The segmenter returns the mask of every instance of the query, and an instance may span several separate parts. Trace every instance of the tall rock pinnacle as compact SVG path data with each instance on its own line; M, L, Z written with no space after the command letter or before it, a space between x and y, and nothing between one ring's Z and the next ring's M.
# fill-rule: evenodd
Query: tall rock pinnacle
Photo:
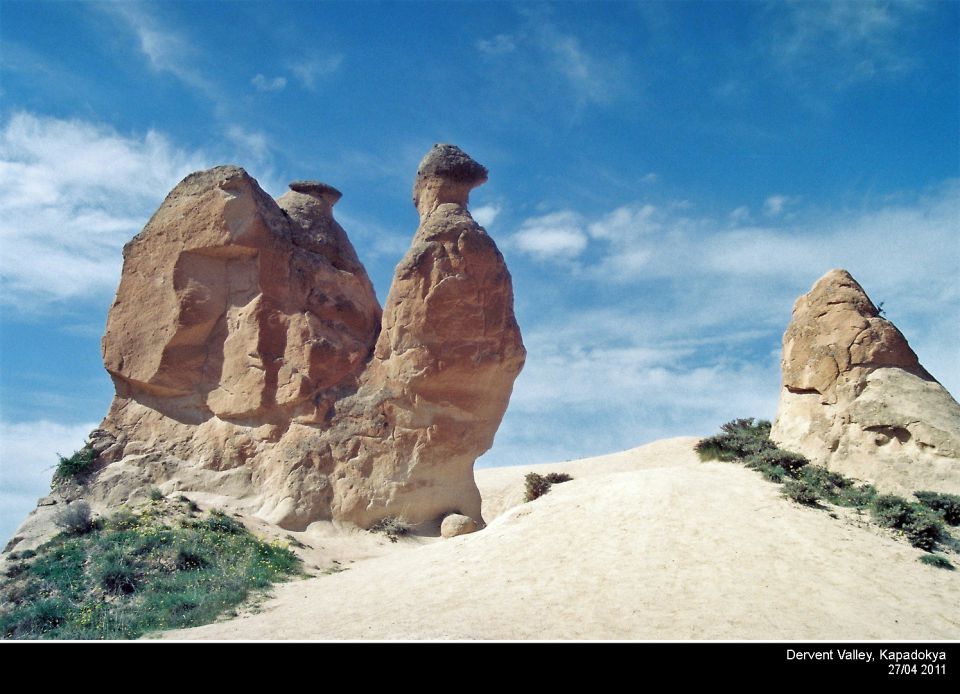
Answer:
M493 239L469 216L468 191L486 180L487 170L454 145L438 145L424 158L416 177L413 196L421 219L410 248L398 266L383 312L366 272L346 234L332 214L340 191L318 181L298 181L276 202L240 167L223 166L189 175L167 197L141 233L125 246L123 272L102 343L105 366L115 383L116 396L100 428L90 435L98 470L83 487L60 491L106 509L147 494L153 486L218 496L283 527L298 530L320 519L368 526L391 515L438 530L442 517L457 512L482 523L472 464L492 443L526 355L514 313L511 277Z
M834 269L817 281L809 293L796 300L793 316L783 338L782 385L779 405L771 436L782 447L802 453L813 460L848 475L875 483L881 490L902 493L925 489L960 493L960 405L924 368L900 331L882 316L859 284L844 270Z

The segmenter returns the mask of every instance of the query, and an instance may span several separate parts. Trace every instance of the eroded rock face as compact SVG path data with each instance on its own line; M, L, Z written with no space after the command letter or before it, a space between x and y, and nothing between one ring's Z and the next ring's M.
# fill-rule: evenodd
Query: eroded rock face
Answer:
M476 457L488 450L507 406L513 382L524 364L525 351L514 315L512 285L504 260L492 239L470 216L467 205L469 190L487 180L487 171L453 145L436 145L420 164L414 188L414 202L422 218L410 249L397 267L383 315L382 329L357 397L345 405L344 418L358 427L359 436L351 439L353 465L370 468L361 476L378 482L354 487L352 475L337 481L337 514L368 526L382 513L427 519L457 511L480 521L480 495L473 480L472 467ZM357 417L346 408L360 407Z
M780 446L800 453L839 472L876 484L881 490L899 493L928 489L960 493L960 405L924 368L900 331L882 316L859 284L844 270L831 270L795 303L792 319L783 337L782 382L780 401L771 436Z
M413 523L434 521L452 512L480 519L480 498L473 477L473 462L491 446L526 354L514 315L511 277L495 244L467 211L468 191L486 180L487 171L454 146L438 145L425 157L416 176L414 200L422 219L410 249L399 265L383 313L357 253L331 211L341 194L329 185L308 181L292 182L290 191L274 202L243 169L226 165L187 176L170 194L142 232L125 247L122 278L103 340L104 362L117 390L108 416L92 438L101 468L84 493L105 507L118 504L147 486L203 492L241 501L268 520L294 530L320 519L347 521L366 527L386 516L401 516Z

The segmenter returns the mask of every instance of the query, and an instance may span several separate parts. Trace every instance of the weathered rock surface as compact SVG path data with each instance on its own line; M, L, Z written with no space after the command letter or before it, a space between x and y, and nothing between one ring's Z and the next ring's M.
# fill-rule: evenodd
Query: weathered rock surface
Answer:
M320 182L298 181L276 202L241 168L223 166L189 175L168 196L146 226L124 249L124 268L103 341L104 361L117 393L102 426L90 435L98 470L81 490L66 484L64 495L84 494L98 510L113 507L158 485L165 492L192 490L230 500L285 528L301 529L313 521L329 519L367 526L389 515L420 523L458 512L480 520L480 498L473 476L473 462L491 446L526 354L514 315L511 278L497 246L467 211L469 190L486 181L487 171L456 147L438 144L423 160L414 185L414 201L422 219L410 249L399 265L383 313L361 261L331 211L341 193Z
M882 316L862 288L844 269L827 272L794 306L792 319L783 337L782 386L777 415L770 435L778 444L847 475L872 482L885 492L908 493L924 488L960 494L960 405L924 368L900 331Z

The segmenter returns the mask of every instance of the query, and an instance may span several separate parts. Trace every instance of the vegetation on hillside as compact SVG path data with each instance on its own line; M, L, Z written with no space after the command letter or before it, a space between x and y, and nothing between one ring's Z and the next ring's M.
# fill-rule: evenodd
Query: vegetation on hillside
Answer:
M105 519L91 519L88 505L81 501L68 504L56 520L63 532L37 549L11 553L6 576L0 587L0 638L27 639L133 639L151 631L195 626L211 622L275 582L301 575L300 560L280 542L267 543L251 535L242 524L217 509L202 515L185 496L174 500L156 500L134 511L124 509Z
M914 546L930 552L934 551L940 543L952 544L956 542L944 528L944 524L957 525L960 521L960 496L920 490L913 495L919 500L913 502L894 495L880 495L873 485L860 483L820 466L813 465L802 455L780 449L769 437L771 426L769 421L748 418L734 420L723 425L719 434L702 439L694 447L702 461L716 460L741 463L762 473L766 479L783 484L783 496L805 505L822 508L822 502L869 511L877 524L898 531ZM925 562L932 565L943 566L939 559Z

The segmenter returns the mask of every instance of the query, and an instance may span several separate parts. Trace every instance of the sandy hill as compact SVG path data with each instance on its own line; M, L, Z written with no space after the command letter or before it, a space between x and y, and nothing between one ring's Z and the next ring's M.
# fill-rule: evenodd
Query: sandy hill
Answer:
M174 639L823 639L960 639L960 573L935 569L916 561L923 552L844 511L834 513L799 506L780 497L779 487L737 464L699 462L692 449L695 438L679 438L660 441L618 454L557 464L477 470L487 527L481 532L449 539L411 537L394 543L362 531L344 535L322 522L295 536L310 547L317 565L334 560L347 570L280 585L257 613L211 625L162 635ZM523 477L529 471L564 471L575 477L533 502L523 503Z

